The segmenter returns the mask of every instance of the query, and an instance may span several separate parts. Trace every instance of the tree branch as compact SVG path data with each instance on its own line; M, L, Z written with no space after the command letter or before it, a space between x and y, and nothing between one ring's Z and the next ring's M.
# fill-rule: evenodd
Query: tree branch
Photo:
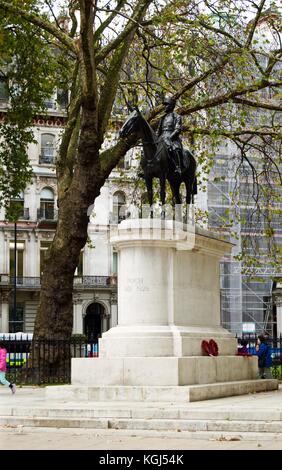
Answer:
M101 139L102 139L110 117L112 108L116 95L119 84L120 72L125 59L128 53L134 31L134 29L116 49L113 55L106 77L101 93L99 103L98 109L99 121L99 134Z
M101 171L104 177L107 178L111 172L115 167L119 161L126 153L129 149L137 145L137 139L136 135L132 134L132 135L125 139L121 139L111 148L107 149L100 153Z
M246 42L245 46L248 47L249 47L252 41L255 31L256 28L262 13L263 8L266 0L261 0L261 2L259 6L258 5L258 10L256 15L254 19L251 24L251 26Z
M122 43L125 39L132 31L137 29L139 22L143 16L146 12L149 6L153 0L139 0L134 10L132 17L129 21L121 33L112 41L106 46L101 49L96 55L96 63L99 63L109 55L111 51L112 51Z
M178 112L183 115L186 115L202 109L206 109L220 105L234 99L235 97L258 91L268 86L281 86L282 80L278 80L277 82L269 81L265 79L258 80L259 81L248 86L243 89L236 89L224 94L214 97L210 99L202 100L198 103L194 105L190 106L186 106L178 109Z
M280 105L273 103L268 103L266 102L249 100L245 98L236 98L236 96L233 100L234 103L238 103L244 105L257 108L267 109L275 111L282 111L282 105Z
M198 19L195 21L186 19L181 16L178 16L177 19L181 22L192 26L196 26L199 25L210 31L211 31L217 34L220 34L226 37L236 44L239 48L242 48L243 46L233 35L222 29L220 29L206 23L200 19Z
M93 36L94 16L92 0L80 0L80 31L79 54L82 70L82 80L83 100L84 104L87 102L92 109L97 107L97 95L96 72L94 50L93 43L94 45Z
M230 131L223 129L201 128L195 128L191 129L191 127L185 125L183 128L183 132L187 132L189 134L217 136L227 137L228 138L232 138L246 135L257 136L268 136L278 138L276 137L282 136L282 127L279 134L278 130L257 129L247 128L238 130Z
M76 54L75 44L67 35L58 28L53 25L45 19L42 18L33 13L32 13L6 2L7 1L0 0L0 9L7 13L11 13L17 16L22 18L30 23L40 27L45 31L49 33L57 39L69 49L72 52Z
M217 72L229 62L230 58L230 56L226 54L226 56L218 63L197 77L196 77L191 80L178 91L174 94L173 93L173 98L176 100L180 98L180 97L199 83L214 73ZM151 111L149 116L148 119L151 120L163 109L162 105L155 108Z
M97 29L94 34L94 41L96 42L103 32L113 20L117 15L121 9L127 2L127 0L119 0L117 5L115 9L109 16Z

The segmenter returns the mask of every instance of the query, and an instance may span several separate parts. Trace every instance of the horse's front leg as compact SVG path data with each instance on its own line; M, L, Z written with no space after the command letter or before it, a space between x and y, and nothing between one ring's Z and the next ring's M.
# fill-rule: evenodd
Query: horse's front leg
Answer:
M173 200L174 204L176 204L180 205L182 202L180 194L180 183L176 182L172 182L174 183L171 183L171 187L173 195Z
M150 208L150 218L153 218L153 179L151 178L147 178L145 179L147 191Z
M165 217L165 209L164 209L166 201L166 177L164 173L160 178L160 196L162 208L161 213L161 219L164 219Z
M186 182L185 180L186 190L186 201L187 205L186 212L185 223L189 223L188 222L190 218L190 222L193 222L194 216L194 212L193 208L194 200L193 188L194 184L194 178L187 178ZM192 208L191 206L192 203Z
M191 204L192 189L193 185L193 181L189 179L186 182L185 180L186 190L186 202L188 206Z

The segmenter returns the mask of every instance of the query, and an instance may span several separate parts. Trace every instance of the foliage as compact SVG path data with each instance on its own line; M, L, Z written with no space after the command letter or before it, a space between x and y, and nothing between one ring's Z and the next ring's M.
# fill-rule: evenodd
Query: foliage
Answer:
M39 27L35 28L19 16L12 14L4 14L0 9L0 25L1 29L0 40L0 74L2 82L6 84L9 98L9 106L0 124L0 139L2 143L0 150L0 190L2 197L0 202L7 207L11 198L15 197L23 191L32 178L32 171L27 153L28 145L34 142L34 136L31 128L35 114L44 113L46 100L52 95L54 87L58 82L58 77L61 73L62 67L59 63L60 56L55 56L49 44L50 34L40 31ZM13 4L39 13L40 9L36 1L20 2L15 1Z
M227 188L228 209L219 218L221 230L229 230L235 239L238 224L246 222L252 227L261 224L263 232L269 240L263 261L279 263L281 259L281 249L276 240L277 221L281 215L281 139L282 135L281 118L282 53L281 44L281 7L279 1L255 0L220 0L213 2L206 0L133 1L127 2L123 0L93 2L86 0L65 0L60 11L55 1L0 1L0 25L1 73L8 79L11 107L0 129L2 139L6 142L0 150L0 186L4 203L24 189L32 176L25 150L33 138L30 128L34 114L44 112L44 102L53 92L55 88L70 89L70 101L67 111L67 122L57 162L59 201L63 199L73 185L76 163L83 162L82 139L86 114L93 111L92 121L87 124L92 139L88 146L99 151L98 171L100 187L126 151L137 144L135 137L125 140L115 139L109 148L103 148L102 144L112 130L116 131L125 116L128 104L138 104L154 128L162 114L161 98L168 92L178 99L177 112L183 115L186 144L195 152L198 163L198 176L201 189L205 191L208 184L223 185L225 175L215 173L215 155L220 153L228 158L227 172L235 174L234 183ZM243 257L250 265L258 263L257 253L261 254L254 237L249 237L238 258ZM198 211L199 218L208 216L204 211ZM86 102L92 103L92 109L86 109ZM242 187L248 188L242 197ZM81 29L78 20L80 15Z

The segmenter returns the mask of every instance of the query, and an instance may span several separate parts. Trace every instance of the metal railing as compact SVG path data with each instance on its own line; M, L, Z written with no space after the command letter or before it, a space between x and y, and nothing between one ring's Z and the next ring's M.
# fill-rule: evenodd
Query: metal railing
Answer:
M15 340L11 339L5 339L5 335L2 340L7 351L6 361L7 371L7 379L11 382L18 384L55 384L70 383L71 379L71 359L87 357L92 358L98 357L98 339L89 342L80 339L60 340L33 340L19 339Z
M117 285L117 276L74 276L74 287L81 288L94 287L109 288ZM17 287L30 288L40 288L41 284L41 277L23 277L17 276L16 281ZM0 286L14 286L14 277L7 274L0 274Z
M39 157L39 163L42 164L50 164L54 165L55 163L55 157L54 153L53 155L46 155L40 154Z
M99 355L98 342L98 338L92 341L88 341L83 338L72 338L69 340L52 339L48 340L15 339L7 338L3 334L1 339L7 351L6 363L7 367L7 377L9 381L19 384L55 384L70 383L71 379L71 358L97 358ZM278 338L267 338L267 342L271 348L272 362L273 364L271 369L273 377L282 380L282 337ZM248 340L248 350L250 354L255 354L256 335L249 334L245 334L243 338Z
M57 210L53 209L51 209L39 208L37 211L37 216L38 220L52 221L56 221L57 219L57 214L58 214Z
M117 284L117 280L116 276L76 276L74 279L74 286L81 287L111 287Z

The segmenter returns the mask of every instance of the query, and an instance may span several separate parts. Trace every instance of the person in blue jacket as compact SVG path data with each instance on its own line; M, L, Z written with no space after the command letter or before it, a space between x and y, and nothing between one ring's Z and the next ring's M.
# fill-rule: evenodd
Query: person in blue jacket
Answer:
M266 378L272 378L271 368L272 364L271 350L270 346L266 343L266 339L263 335L259 335L257 340L256 353L258 357L259 377L263 379Z

